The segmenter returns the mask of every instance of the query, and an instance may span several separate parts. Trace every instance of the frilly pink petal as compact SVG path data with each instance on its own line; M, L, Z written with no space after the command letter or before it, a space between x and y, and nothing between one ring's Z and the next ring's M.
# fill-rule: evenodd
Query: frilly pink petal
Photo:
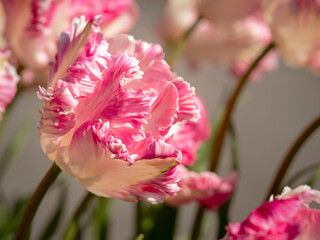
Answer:
M178 149L182 151L182 165L193 165L197 158L197 152L199 148L203 142L209 139L211 131L210 123L208 118L208 114L203 101L198 97L196 97L196 102L199 108L201 117L197 122L188 121L182 124L177 124L169 130L171 131L167 134L168 142L170 143Z
M197 121L201 118L199 106L198 104L195 100L195 88L191 87L189 83L185 82L181 77L176 77L171 81L173 85L174 84L178 91L179 97L179 112L176 119L178 122L186 120L186 121L195 122L199 122Z
M133 164L129 166L123 159L118 159L119 154L114 154L115 151L121 151L126 157L130 157L128 152L125 147L121 142L117 142L117 146L114 146L115 141L110 142L110 136L108 132L112 130L108 124L104 124L100 122L95 123L89 122L78 128L73 137L70 147L70 158L68 162L63 159L57 159L58 165L69 174L73 176L90 191L100 196L111 197L115 197L129 201L135 201L138 199L143 199L152 203L157 203L161 201L166 194L172 194L179 190L176 183L175 167L178 163L179 155L179 151L161 141L151 143L144 155ZM98 132L103 131L103 133Z

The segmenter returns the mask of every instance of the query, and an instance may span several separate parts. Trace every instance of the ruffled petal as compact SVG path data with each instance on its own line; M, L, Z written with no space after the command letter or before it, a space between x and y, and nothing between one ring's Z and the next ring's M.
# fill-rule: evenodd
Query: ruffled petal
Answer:
M187 121L196 122L201 118L199 106L196 100L194 87L191 87L189 83L185 82L181 77L176 77L170 82L175 85L178 91L179 97L179 112L178 112L176 120L177 122L182 121Z
M158 97L151 107L151 118L148 122L144 127L147 132L153 133L154 138L160 133L163 137L167 133L169 129L172 125L176 117L176 114L179 108L178 99L179 99L177 90L172 83L167 83L165 88L163 92Z
M90 191L100 196L111 197L115 197L130 201L134 201L141 198L153 203L157 202L167 193L171 193L177 189L171 170L179 163L179 151L173 149L162 142L153 142L146 151L144 159L137 160L133 165L128 166L127 162L117 158L111 151L109 129L108 124L104 124L97 122L89 122L78 128L73 137L70 147L69 161L65 163L65 158L56 160L60 167L74 177L84 186ZM125 146L122 146L120 150L125 151ZM147 194L147 192L155 194L155 196Z

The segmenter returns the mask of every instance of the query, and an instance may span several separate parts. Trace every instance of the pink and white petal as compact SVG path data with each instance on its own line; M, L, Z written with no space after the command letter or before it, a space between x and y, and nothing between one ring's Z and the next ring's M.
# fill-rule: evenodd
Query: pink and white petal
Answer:
M48 87L54 87L55 83L60 79L63 79L67 74L68 69L80 55L82 49L87 42L93 32L99 35L99 29L98 27L101 22L101 17L92 18L87 23L83 15L80 19L76 18L73 20L71 33L69 34L65 32L61 33L57 45L58 51L56 57L56 62L51 67L51 75L48 82Z
M41 145L43 149L46 154L50 154L56 150L59 146L61 138L73 128L75 124L75 114L74 110L78 103L71 93L69 88L69 84L65 82L60 80L58 81L54 90L49 87L48 91L41 87L40 86L37 94L40 99L44 101L44 106L41 112L41 118L39 130L40 140Z
M136 40L131 36L126 35L122 34L107 40L109 44L109 49L110 53L114 55L118 55L121 53L125 53L131 57L135 57L139 61L139 65L140 69L144 72L143 79L136 81L126 83L126 87L135 89L138 88L148 89L152 88L158 92L163 90L163 85L172 78L172 74L169 66L164 60L164 54L162 49L160 45L156 44L151 44L140 40Z
M292 189L288 187L285 187L280 195L276 196L276 199L287 199L296 198L300 200L302 205L307 208L309 207L310 203L314 201L318 203L320 203L320 191L318 191L313 189L312 190L310 186L306 185L302 185Z
M112 158L112 154L99 136L108 137L108 126L104 124L91 122L85 124L75 132L74 136L70 145L70 158L68 162L62 162L61 166L67 165L66 171L73 176L85 187L90 191L100 196L111 197L117 197L122 199L135 201L136 198L144 198L141 195L147 186L154 187L160 192L156 195L163 195L167 192L168 184L174 182L171 178L165 175L178 164L178 160L173 156L177 156L169 149L167 153L169 157L161 158L167 152L158 151L159 157L153 159L139 160L130 166L124 161L120 159L116 159ZM103 134L98 134L99 131L103 131ZM153 148L158 149L158 147Z
M175 86L171 83L167 83L163 90L152 105L150 113L151 114L151 118L148 122L144 127L146 132L152 133L154 137L160 136L165 136L174 122L175 118L179 108L178 101L179 100L178 96L178 92Z
M298 240L318 240L320 235L320 230L319 226L320 218L320 211L317 209L304 209L300 210L296 218L297 223L299 223L301 227L301 233L297 239Z
M151 99L149 97L149 93L140 89L136 90L129 90L124 87L123 86L126 81L130 81L130 79L137 79L141 78L142 73L139 68L136 59L127 56L123 54L112 58L109 64L109 69L107 73L100 82L98 82L93 93L85 98L79 100L80 102L77 109L78 118L77 121L77 125L81 125L84 121L95 120L102 118L111 122L115 121L118 123L126 123L136 127L136 128L140 128L146 123L149 116L149 112L151 103Z
M300 232L300 226L293 221L295 216L301 208L299 201L292 199L286 200L277 200L270 202L265 203L255 210L248 216L246 220L241 223L230 224L227 228L230 239L275 239L283 240L290 239L295 239Z
M175 76L171 83L175 85L178 91L179 97L179 112L178 112L176 120L177 122L187 120L185 121L197 122L200 118L201 116L198 102L196 100L194 87L191 87L189 83L186 82L180 77Z

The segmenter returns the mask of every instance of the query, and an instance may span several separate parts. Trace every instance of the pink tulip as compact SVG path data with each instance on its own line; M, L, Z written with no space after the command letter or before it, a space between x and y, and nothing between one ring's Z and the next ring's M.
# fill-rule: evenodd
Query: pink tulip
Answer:
M110 36L113 34L125 32L129 31L136 21L138 13L137 7L133 0L100 0L96 1L82 0L53 0L49 1L45 0L3 0L6 19L5 35L8 43L12 49L15 56L26 66L36 70L40 70L47 66L52 59L56 52L56 41L60 32L67 29L74 17L80 17L82 14L89 18L99 14L102 16L102 25L105 30L106 35Z
M241 8L235 7L230 7L231 1L223 1L187 0L183 1L175 0L169 0L159 26L159 33L162 38L170 43L176 41L189 29L199 16L203 17L187 41L184 53L187 58L193 65L208 64L218 64L231 69L231 72L237 76L242 75L248 68L248 67L263 49L272 40L270 31L263 18L261 11L261 1L244 0L240 1L235 1L233 4L241 5ZM277 61L276 54L273 53L256 68L253 79L256 80L262 73L275 67ZM213 18L218 18L216 21L203 13L205 9L212 13ZM224 11L228 12L227 16L224 15Z
M211 21L216 25L220 25L225 26L232 24L236 21L244 18L252 14L260 9L262 0L236 0L238 1L230 0L217 1L207 0L199 0L199 10L202 16L203 16Z
M10 54L9 53L7 49L5 49L0 51L0 120L2 119L2 115L5 111L6 106L11 102L15 95L17 90L17 84L19 80L19 77L16 72L15 68L10 65L7 60Z
M313 0L265 0L263 7L265 19L271 30L276 44L284 58L292 65L306 67L313 71L320 73L320 49L319 45L320 37L319 31L316 30L320 23L320 5L319 1Z
M182 121L197 121L199 117L198 105L195 99L193 89L182 79L175 76L168 65L164 60L164 55L161 46L134 39L130 36L122 35L104 41L102 33L98 31L99 19L95 18L85 26L83 19L74 21L71 34L63 33L58 42L58 53L56 57L56 63L52 65L52 72L47 89L39 88L39 96L44 102L40 127L40 139L43 150L51 160L56 162L60 168L70 175L91 192L99 196L114 197L129 201L135 201L140 198L153 203L161 202L167 193L172 195L180 189L177 184L178 179L176 166L180 163L181 152L173 146L165 141L165 137L174 125Z
M235 187L237 179L237 175L234 171L228 178L224 179L221 178L212 172L206 172L198 173L190 171L186 168L180 165L178 168L178 175L180 178L178 185L182 190L173 196L167 196L165 200L166 203L173 206L177 206L194 201L196 201L203 206L211 210L215 209L229 199Z
M310 203L314 201L320 204L320 192L309 188L308 186L301 186L295 189L285 188L283 193L275 198L276 199L271 198L271 201L263 204L251 213L246 220L241 223L230 224L227 228L228 232L224 239L225 240L260 239L269 240L315 240L320 238L319 224L320 216L320 211L316 209L310 209L309 207Z
M169 132L168 136L168 140L167 141L182 152L182 156L181 163L184 165L193 165L197 159L197 152L203 142L209 139L210 135L211 129L210 123L207 114L207 110L204 105L203 101L198 97L196 99L200 109L200 114L201 116L198 122L190 121L180 124L174 127L179 128L174 135L173 133L171 137ZM185 90L188 91L188 89Z

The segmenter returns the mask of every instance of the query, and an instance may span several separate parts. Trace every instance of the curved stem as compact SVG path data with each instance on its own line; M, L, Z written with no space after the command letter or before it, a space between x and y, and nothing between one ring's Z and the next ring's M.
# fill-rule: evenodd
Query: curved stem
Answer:
M201 228L203 220L203 218L205 211L204 207L201 206L201 204L198 208L196 215L196 217L194 221L193 230L192 228L191 240L195 240L199 239L200 234L201 232Z
M276 194L279 187L289 167L297 153L303 145L304 143L311 135L320 125L320 116L318 116L311 124L306 127L306 128L298 137L294 142L285 156L279 168L271 186L266 196L265 200L267 201L269 198L271 194Z
M309 187L313 187L313 185L317 182L320 177L320 167L318 166L315 170L314 174L313 174L309 180L307 181L307 185L311 186Z
M210 164L210 171L214 171L216 170L224 140L226 131L227 131L232 113L236 102L241 91L245 85L249 78L252 72L257 66L259 63L269 51L275 47L275 44L272 42L267 46L251 65L246 72L241 78L239 81L237 86L232 94L229 99L227 103L226 111L225 111L222 123L217 134L217 138L216 138L212 153Z
M32 196L27 206L19 226L18 231L15 240L29 239L29 236L31 229L32 222L36 212L42 200L50 186L52 185L58 176L61 171L61 170L54 162L53 164L44 177L38 186L36 190Z
M136 207L136 236L137 236L142 233L141 225L142 217L143 219L142 214L142 205L141 201L138 201Z
M188 39L192 33L194 31L201 20L203 18L199 17L198 17L191 27L175 42L173 46L173 50L170 56L168 57L167 62L172 68L177 59L179 55L180 55L184 48Z
M70 221L66 230L63 237L64 240L69 239L73 239L76 233L75 231L78 224L77 224L80 217L87 207L89 203L94 197L95 195L91 194L93 193L88 192L83 198L79 205Z
M307 174L315 170L316 169L320 168L320 163L314 163L316 164L312 164L301 169L292 176L281 188L283 188L285 186L290 186L294 185L296 181L297 181L306 174Z

